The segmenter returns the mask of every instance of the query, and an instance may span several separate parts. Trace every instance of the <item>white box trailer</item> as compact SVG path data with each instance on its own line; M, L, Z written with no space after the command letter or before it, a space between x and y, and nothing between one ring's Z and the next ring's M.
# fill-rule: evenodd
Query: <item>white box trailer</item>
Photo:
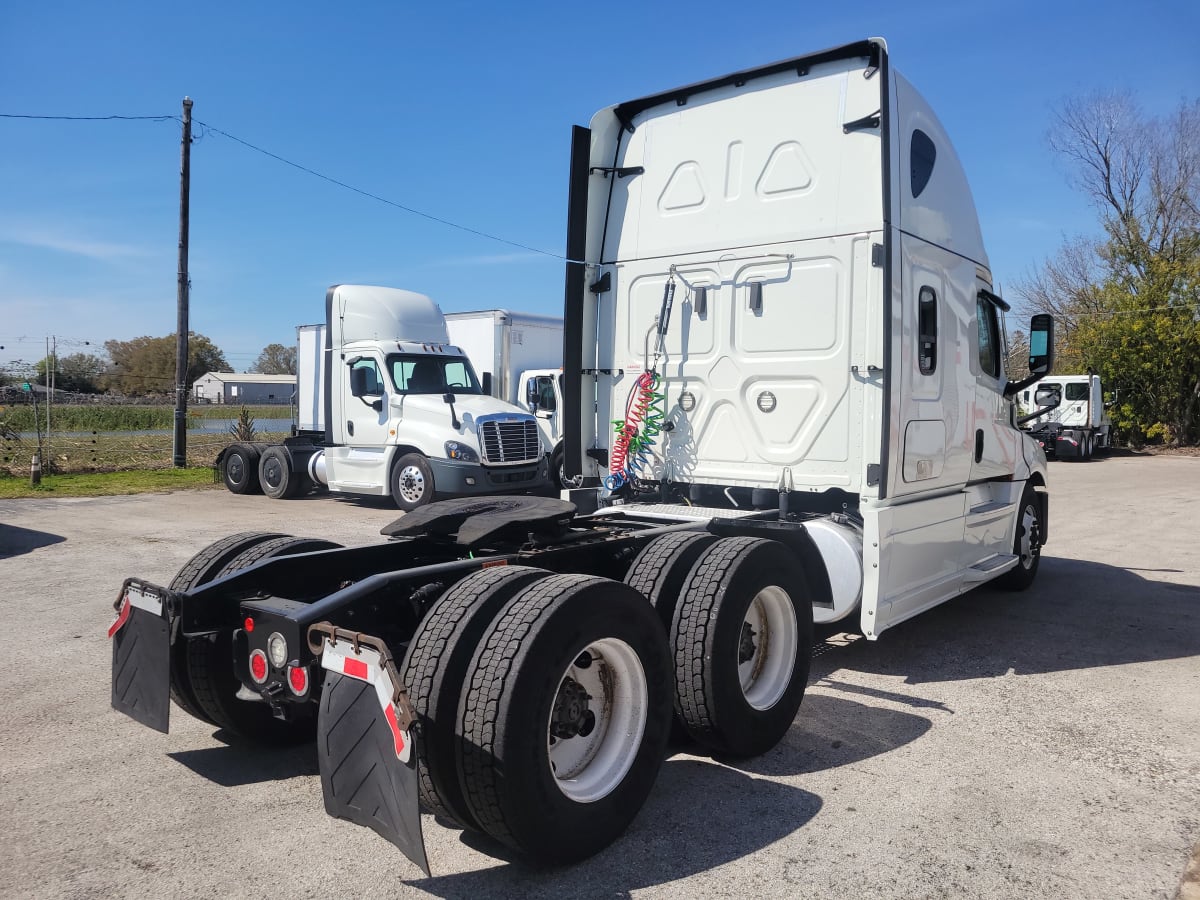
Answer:
M487 392L498 398L530 410L536 417L545 449L550 456L550 470L558 488L579 486L581 480L564 478L564 437L562 429L562 382L563 318L496 309L445 314L450 341L459 346L473 362L483 381Z
M325 373L328 357L326 346L326 324L297 326L297 432L325 433Z
M393 542L336 549L265 535L235 535L201 552L166 589L130 578L120 596L113 657L113 706L166 731L169 685L186 709L235 732L271 738L301 735L314 714L326 811L372 828L428 871L419 808L488 835L528 859L557 865L591 855L617 838L641 808L655 781L673 723L710 752L742 758L771 749L792 728L807 686L814 622L856 618L867 638L985 581L1023 589L1036 577L1047 522L1046 459L1037 442L1014 426L1013 398L1052 366L1053 322L1033 317L1029 377L1006 372L996 296L966 179L943 127L913 87L893 69L883 40L870 39L633 100L602 110L572 140L564 317L565 431L570 472L604 480L602 490L571 490L571 500L473 498L429 504L383 529Z
M492 396L523 407L526 401L522 374L530 370L557 370L561 368L563 348L563 319L557 317L493 309L444 314L450 341L462 349L472 361L480 377L490 384Z

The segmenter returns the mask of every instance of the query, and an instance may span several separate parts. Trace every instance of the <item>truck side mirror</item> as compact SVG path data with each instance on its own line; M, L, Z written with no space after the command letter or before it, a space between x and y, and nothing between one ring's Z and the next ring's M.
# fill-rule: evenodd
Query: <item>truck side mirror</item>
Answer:
M1054 362L1054 320L1050 314L1035 314L1031 319L1029 338L1029 370L1032 375L1043 376L1047 374L1052 370Z
M538 407L538 402L539 396L537 380L534 378L528 378L525 384L525 388L526 402L532 411L536 411Z
M481 376L481 383L482 391L485 395L494 396L492 391L493 385L493 374L489 371L484 371Z
M1034 402L1037 407L1053 407L1058 406L1061 402L1061 395L1058 388L1051 386L1041 386L1036 390Z
M351 394L356 397L363 397L369 393L368 388L367 376L368 372L367 368L358 367L350 369L350 384Z

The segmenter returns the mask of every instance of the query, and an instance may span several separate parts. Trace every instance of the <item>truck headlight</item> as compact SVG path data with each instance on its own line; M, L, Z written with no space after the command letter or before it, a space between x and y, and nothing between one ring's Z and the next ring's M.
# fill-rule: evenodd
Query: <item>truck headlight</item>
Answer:
M445 450L446 454L449 458L464 462L479 462L479 457L477 451L473 448L461 442L455 441L447 441L445 444Z

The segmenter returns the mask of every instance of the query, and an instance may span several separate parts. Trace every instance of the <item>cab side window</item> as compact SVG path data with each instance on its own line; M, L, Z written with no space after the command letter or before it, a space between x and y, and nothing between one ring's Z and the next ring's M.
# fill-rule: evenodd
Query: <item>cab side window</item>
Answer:
M981 296L977 298L977 317L979 361L982 372L994 378L999 378L1001 352L997 311L992 303Z

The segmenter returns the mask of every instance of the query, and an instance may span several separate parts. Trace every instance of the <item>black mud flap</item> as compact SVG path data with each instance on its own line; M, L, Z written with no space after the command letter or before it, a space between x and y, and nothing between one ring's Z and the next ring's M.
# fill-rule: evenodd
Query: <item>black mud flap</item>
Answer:
M108 632L113 644L112 670L112 707L139 722L166 734L169 728L170 646L170 632L168 592L162 588L132 579L127 579L115 604L118 615Z
M326 670L318 721L318 756L325 807L330 815L369 827L393 844L428 875L430 871L424 846L418 801L417 748L412 745L415 737L411 730L405 733L406 760L402 761L395 715L386 713L374 683Z

